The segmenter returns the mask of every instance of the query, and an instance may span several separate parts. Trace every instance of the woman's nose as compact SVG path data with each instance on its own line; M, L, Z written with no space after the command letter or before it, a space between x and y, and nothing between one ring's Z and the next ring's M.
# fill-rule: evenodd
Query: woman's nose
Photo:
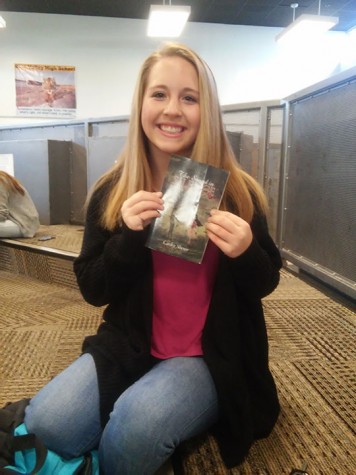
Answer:
M181 110L179 100L177 99L172 98L168 100L165 107L164 112L167 115L179 115L181 114Z

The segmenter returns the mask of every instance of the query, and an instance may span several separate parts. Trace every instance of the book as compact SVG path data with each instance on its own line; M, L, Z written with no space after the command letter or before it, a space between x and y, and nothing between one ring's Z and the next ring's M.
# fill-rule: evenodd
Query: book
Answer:
M206 164L200 163L186 157L176 155L172 155L162 188L164 204L164 209L159 216L151 223L151 227L146 244L149 248L200 264L203 258L208 241L207 231L205 226L211 210L219 208L229 175L227 171Z

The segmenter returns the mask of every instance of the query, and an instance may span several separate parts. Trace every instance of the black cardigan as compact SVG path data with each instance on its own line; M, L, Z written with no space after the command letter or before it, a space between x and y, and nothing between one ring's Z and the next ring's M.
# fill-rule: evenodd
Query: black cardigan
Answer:
M232 467L242 462L254 440L269 435L280 412L276 388L268 366L268 344L261 299L274 290L279 281L279 270L282 264L279 252L268 233L266 221L263 216L255 216L251 224L254 238L250 246L241 256L231 259L220 253L217 276L202 338L204 357L215 383L219 400L219 420L214 429L223 459L227 467ZM118 227L115 232L106 231L98 225L98 219L103 190L94 193L89 204L81 253L73 264L79 287L85 300L95 306L106 306L103 316L104 322L100 325L97 334L86 338L82 350L93 355L96 365L99 381L102 425L106 423L114 403L121 393L152 367L150 352L153 283L151 252L145 245L148 231L133 231L124 226Z

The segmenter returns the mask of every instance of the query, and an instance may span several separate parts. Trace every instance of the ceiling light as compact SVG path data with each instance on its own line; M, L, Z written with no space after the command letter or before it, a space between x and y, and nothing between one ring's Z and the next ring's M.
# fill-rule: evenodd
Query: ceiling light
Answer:
M0 28L4 28L6 27L6 23L5 19L1 16L0 17Z
M178 37L181 33L187 21L191 11L191 7L189 6L156 5L151 5L150 10L148 25L147 35L151 37Z
M304 14L299 17L292 23L280 33L277 35L276 40L279 41L292 39L298 37L317 35L324 33L329 30L338 23L338 17L324 16L312 15Z
M298 39L310 38L319 36L329 30L338 23L339 17L325 16L320 15L320 0L319 3L319 15L305 14L301 14L295 21L295 10L298 6L297 2L290 5L293 10L293 22L275 37L277 42L282 42Z

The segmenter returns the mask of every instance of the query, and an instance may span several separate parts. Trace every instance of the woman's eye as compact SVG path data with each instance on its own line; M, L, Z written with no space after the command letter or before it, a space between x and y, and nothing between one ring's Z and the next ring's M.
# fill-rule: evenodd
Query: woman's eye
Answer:
M152 95L152 97L159 99L163 99L165 96L163 92L156 91L158 92L154 92Z
M191 96L185 96L183 99L187 102L196 103L197 101L197 99L195 97Z

